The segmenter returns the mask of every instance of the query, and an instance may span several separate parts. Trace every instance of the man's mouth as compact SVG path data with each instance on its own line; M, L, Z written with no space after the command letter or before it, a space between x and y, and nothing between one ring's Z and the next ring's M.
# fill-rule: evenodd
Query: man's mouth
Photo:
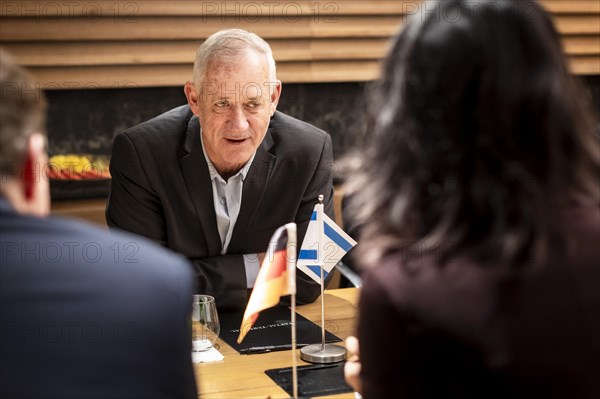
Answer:
M240 144L244 143L247 139L246 138L238 139L225 138L226 141L231 144Z

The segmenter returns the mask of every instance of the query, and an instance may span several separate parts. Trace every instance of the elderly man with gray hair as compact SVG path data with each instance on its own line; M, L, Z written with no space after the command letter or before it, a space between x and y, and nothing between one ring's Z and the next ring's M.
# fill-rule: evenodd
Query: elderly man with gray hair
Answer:
M290 222L298 223L298 243L302 242L318 195L323 193L326 213L333 217L332 155L331 138L326 132L275 110L282 91L281 81L277 80L275 63L270 46L260 37L244 30L233 29L216 32L199 47L193 69L193 82L187 82L184 89L188 104L174 109L129 129L115 138L111 163L112 186L106 213L108 225L148 237L188 257L194 266L197 292L214 295L220 308L242 309L246 305L248 292L252 288L271 236L277 227ZM314 301L320 293L320 287L300 271L297 275L298 302L305 303Z

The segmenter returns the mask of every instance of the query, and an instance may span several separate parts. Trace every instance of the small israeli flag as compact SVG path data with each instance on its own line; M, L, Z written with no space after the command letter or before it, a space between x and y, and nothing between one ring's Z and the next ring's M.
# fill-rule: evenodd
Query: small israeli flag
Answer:
M326 278L328 274L338 262L350 249L356 245L356 242L349 236L332 220L323 212L323 204L317 204L314 209L308 227L297 261L297 267L319 284L321 284L321 271L320 267L323 266L323 274Z

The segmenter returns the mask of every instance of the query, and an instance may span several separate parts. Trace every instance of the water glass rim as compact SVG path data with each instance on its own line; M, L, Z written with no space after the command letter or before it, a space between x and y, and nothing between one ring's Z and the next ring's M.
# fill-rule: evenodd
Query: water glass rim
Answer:
M200 294L194 294L193 297L193 302L196 303L210 303L215 301L214 297L210 295Z

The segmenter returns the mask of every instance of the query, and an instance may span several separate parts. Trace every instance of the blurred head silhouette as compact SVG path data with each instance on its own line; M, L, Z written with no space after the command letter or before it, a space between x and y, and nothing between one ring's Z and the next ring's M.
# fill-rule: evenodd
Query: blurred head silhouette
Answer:
M7 199L17 212L39 216L45 216L49 213L50 203L50 198L48 181L43 174L47 167L46 139L44 131L45 111L45 100L42 93L26 70L15 63L14 59L5 51L0 48L0 159L1 169L0 192L1 196Z
M384 64L380 81L373 88L371 119L366 151L358 157L358 177L351 186L356 192L351 205L358 220L365 224L361 239L363 260L369 265L385 254L401 250L408 241L422 250L437 250L443 260L459 253L468 253L478 261L522 265L543 254L561 228L552 223L557 209L579 203L598 203L599 154L597 138L585 98L568 70L557 33L547 13L535 1L445 1L427 2L423 9L436 11L414 16L396 38Z

